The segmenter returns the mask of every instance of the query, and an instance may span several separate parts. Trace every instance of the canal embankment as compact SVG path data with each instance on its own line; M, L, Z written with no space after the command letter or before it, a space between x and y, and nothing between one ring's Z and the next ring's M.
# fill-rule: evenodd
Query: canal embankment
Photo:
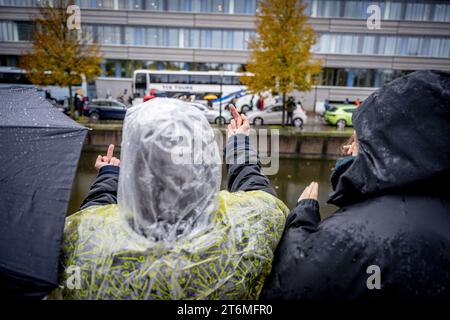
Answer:
M305 158L332 159L340 156L340 148L351 135L354 130L348 129L341 130L331 127L321 126L315 125L302 128L275 126L270 126L254 127L253 133L257 138L259 150L263 149L270 154L276 145L280 157L291 158ZM115 144L119 151L122 139L122 123L84 123L84 125L90 129L85 141L84 149L88 151L104 151L109 144ZM226 135L226 126L221 127L213 126L216 133L216 140L218 140L218 145L222 148ZM266 145L258 141L265 136L267 137L261 141L267 141Z

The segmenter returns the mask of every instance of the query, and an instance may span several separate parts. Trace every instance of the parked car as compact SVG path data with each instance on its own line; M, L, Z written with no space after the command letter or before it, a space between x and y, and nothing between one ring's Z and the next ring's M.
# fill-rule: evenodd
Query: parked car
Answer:
M188 104L193 106L202 111L207 119L209 123L213 123L218 124L221 122L222 124L229 123L231 122L232 116L230 112L224 109L223 108L221 116L219 111L208 107L200 103L188 103Z
M324 120L329 124L338 126L339 128L343 128L347 126L352 126L352 116L354 111L358 108L356 105L348 104L344 104L340 105L331 105L329 109L324 113Z
M255 125L274 124L282 124L282 113L283 107L282 103L277 105L273 106L263 110L264 111L252 111L247 114L247 118L249 119L249 122ZM302 127L307 121L307 116L305 112L301 106L298 103L295 111L294 111L292 124L296 127ZM284 116L287 117L287 111Z
M125 116L127 109L126 105L116 100L104 99L95 99L88 103L84 111L84 115L89 117L93 121L97 121L101 119L110 120L123 120Z

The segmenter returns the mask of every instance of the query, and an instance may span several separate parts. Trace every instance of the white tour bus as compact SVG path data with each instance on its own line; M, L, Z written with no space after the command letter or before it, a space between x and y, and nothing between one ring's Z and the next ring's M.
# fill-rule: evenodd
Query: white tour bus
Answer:
M44 94L44 91L50 89L52 97L60 101L66 102L69 95L69 91L67 87L65 88L54 85L42 86L36 86L31 83L26 76L26 72L22 69L14 67L0 67L0 88L28 87L35 87ZM81 75L82 83L78 85L74 85L72 88L74 94L76 90L82 88L86 96L88 93L88 89L85 77L84 75Z
M149 94L153 89L158 93L163 94L168 97L178 97L182 95L188 96L195 95L195 100L203 100L204 96L209 95L216 95L218 99L213 100L213 105L216 109L220 104L224 107L233 97L238 97L245 95L246 87L240 83L240 77L243 73L220 71L210 71L206 72L196 71L167 71L145 70L135 70L133 76L132 89L134 98L133 103L134 105L142 103L144 96Z

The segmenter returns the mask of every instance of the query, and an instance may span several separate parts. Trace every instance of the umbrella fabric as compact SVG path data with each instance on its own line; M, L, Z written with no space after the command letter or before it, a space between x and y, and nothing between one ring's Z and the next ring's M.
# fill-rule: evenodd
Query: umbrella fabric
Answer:
M87 133L87 129L73 121L46 101L34 88L28 89L0 89L0 249L0 294L13 298L41 298L57 285L58 263L64 222L72 185L83 142Z
M214 100L219 98L215 95L208 95L203 98L206 100Z

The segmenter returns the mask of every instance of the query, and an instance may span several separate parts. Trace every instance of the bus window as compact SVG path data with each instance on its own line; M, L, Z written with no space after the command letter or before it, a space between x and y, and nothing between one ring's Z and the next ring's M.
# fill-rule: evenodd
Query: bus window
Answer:
M147 89L147 74L145 73L137 73L135 76L135 95L142 97L143 97L145 92Z
M163 74L150 74L150 83L169 83L168 76L169 75Z
M238 76L232 76L232 84L235 85L242 85L240 79L240 77Z
M188 75L184 75L172 74L170 75L169 76L169 82L172 83L185 84L189 83L189 77Z
M209 83L214 84L220 84L222 80L221 77L222 76L214 75L212 76L211 77L211 82Z
M223 84L226 85L232 85L233 83L233 77L231 76L224 76L223 79Z
M210 76L206 75L191 75L190 78L190 83L195 84L209 84L210 80Z

